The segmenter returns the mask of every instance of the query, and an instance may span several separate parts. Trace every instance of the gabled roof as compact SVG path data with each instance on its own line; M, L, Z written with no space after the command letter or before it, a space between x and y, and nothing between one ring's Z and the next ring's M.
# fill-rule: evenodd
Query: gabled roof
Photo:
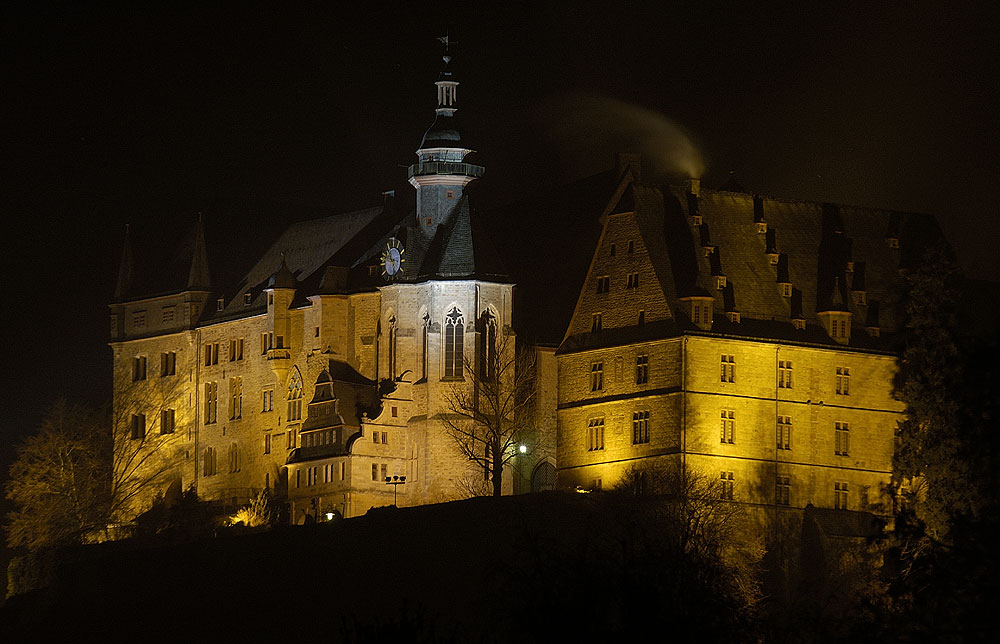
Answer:
M121 302L177 293L189 290L211 290L203 224L200 217L179 241L148 237L144 238L131 228L127 229L125 242L114 299Z

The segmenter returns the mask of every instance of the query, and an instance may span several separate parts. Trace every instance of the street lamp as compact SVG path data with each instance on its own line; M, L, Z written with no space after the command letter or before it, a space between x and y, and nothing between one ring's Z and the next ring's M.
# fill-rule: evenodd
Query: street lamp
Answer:
M405 484L405 475L403 476L395 476L389 477L388 475L385 479L385 483L388 485L392 485L394 490L394 501L393 506L396 507L397 490L397 486L401 484Z

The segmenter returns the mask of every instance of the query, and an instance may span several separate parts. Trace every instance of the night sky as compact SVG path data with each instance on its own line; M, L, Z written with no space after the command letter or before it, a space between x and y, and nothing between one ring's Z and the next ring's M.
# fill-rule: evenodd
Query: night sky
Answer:
M2 378L9 396L0 423L0 464L5 476L13 443L35 426L52 397L97 403L109 394L110 364L106 322L126 225L169 244L204 214L212 273L229 284L292 222L377 204L383 190L400 186L432 112L441 47L434 37L450 32L464 134L488 172L477 191L482 202L496 203L610 167L614 151L629 146L651 153L664 172L703 163L705 186L717 187L733 172L743 186L761 194L934 213L970 276L996 279L1000 265L994 246L1000 231L995 204L997 80L992 68L1000 53L984 6L926 2L924 7L841 6L771 8L702 1L669 4L572 3L558 9L543 3L413 3L358 9L350 2L235 10L174 3L167 9L93 10L75 2L3 9L0 208L7 231L3 254L5 349Z

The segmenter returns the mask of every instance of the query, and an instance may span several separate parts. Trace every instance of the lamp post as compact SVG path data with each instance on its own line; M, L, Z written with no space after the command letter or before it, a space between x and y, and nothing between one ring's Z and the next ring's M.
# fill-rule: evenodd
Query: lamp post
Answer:
M394 501L393 506L396 507L397 490L397 486L401 484L405 484L405 475L403 476L395 476L389 477L388 475L385 479L385 483L388 485L392 485L394 490Z

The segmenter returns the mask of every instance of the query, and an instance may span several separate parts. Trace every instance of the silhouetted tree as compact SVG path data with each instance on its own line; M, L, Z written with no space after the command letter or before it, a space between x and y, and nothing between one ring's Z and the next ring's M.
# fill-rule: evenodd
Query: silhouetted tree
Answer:
M493 349L484 351L479 365L467 356L464 361L465 382L455 384L445 396L449 413L444 418L446 428L464 454L482 468L491 484L492 496L501 496L503 468L517 455L519 446L531 433L530 417L535 393L536 364L534 353L529 349L515 349L514 335L500 334Z

